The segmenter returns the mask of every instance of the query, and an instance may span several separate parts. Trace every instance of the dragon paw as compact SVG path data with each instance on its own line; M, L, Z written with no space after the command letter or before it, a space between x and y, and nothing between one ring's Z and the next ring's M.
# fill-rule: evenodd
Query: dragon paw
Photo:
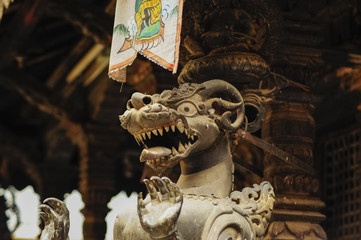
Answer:
M183 196L179 187L168 178L166 177L159 178L154 176L149 180L144 180L150 197L150 201L143 200L142 193L139 194L138 199L138 214L141 225L151 238L155 239L160 238L165 238L172 235L176 232L176 225L181 209L183 201Z

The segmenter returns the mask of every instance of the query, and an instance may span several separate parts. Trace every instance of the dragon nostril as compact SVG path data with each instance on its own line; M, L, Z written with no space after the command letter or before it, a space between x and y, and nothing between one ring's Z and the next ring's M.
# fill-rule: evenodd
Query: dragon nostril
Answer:
M145 106L151 104L152 102L152 100L151 96L142 94L143 93L136 92L132 94L131 100L127 106L129 107L133 106L134 108L138 110ZM130 104L131 102L131 105Z
M144 96L142 100L145 105L150 104L152 102L151 97L147 96L145 96L145 98Z

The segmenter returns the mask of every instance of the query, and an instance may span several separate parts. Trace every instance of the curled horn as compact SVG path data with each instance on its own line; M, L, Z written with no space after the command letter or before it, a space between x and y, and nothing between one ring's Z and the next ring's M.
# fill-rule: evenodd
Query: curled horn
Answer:
M216 79L205 82L201 84L204 89L198 93L205 98L211 98L213 104L216 103L220 107L226 110L217 121L218 126L229 131L235 131L240 128L243 122L245 114L245 107L244 102L242 96L238 90L232 85L222 80ZM232 114L231 110L236 110L237 117L233 124L230 118ZM223 95L230 99L231 102L217 97L217 95Z
M252 92L246 92L248 91L244 92L243 93L245 103L246 115L248 122L247 126L244 127L246 128L248 132L252 133L257 131L261 128L266 116L266 110L264 105L268 102L271 101L271 98L264 97Z

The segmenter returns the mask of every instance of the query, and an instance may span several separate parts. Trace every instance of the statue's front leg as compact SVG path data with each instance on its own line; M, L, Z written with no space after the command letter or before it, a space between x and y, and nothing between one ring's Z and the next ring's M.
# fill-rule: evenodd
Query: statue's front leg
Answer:
M139 194L138 199L138 214L142 228L147 232L152 239L157 240L184 240L181 234L177 229L176 225L181 209L183 201L183 196L179 187L169 179L166 177L161 178L157 177L153 177L149 180L144 180L151 200L147 203L143 200L142 193Z
M40 216L44 223L44 227L41 233L40 240L68 240L69 224L70 224L69 217L69 212L65 204L61 201L55 198L49 198L45 200L40 206L41 211Z

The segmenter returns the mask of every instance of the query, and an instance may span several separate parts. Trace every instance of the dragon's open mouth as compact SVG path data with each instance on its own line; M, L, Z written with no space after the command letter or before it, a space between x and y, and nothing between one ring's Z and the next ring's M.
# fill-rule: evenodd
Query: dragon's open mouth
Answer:
M191 146L197 141L197 133L191 129L186 127L182 120L178 119L177 121L163 125L148 129L144 129L134 135L135 140L137 141L139 145L143 144L144 148L145 148L142 153L140 159L142 162L147 161L147 163L154 165L168 165L167 162L170 158L186 153Z

